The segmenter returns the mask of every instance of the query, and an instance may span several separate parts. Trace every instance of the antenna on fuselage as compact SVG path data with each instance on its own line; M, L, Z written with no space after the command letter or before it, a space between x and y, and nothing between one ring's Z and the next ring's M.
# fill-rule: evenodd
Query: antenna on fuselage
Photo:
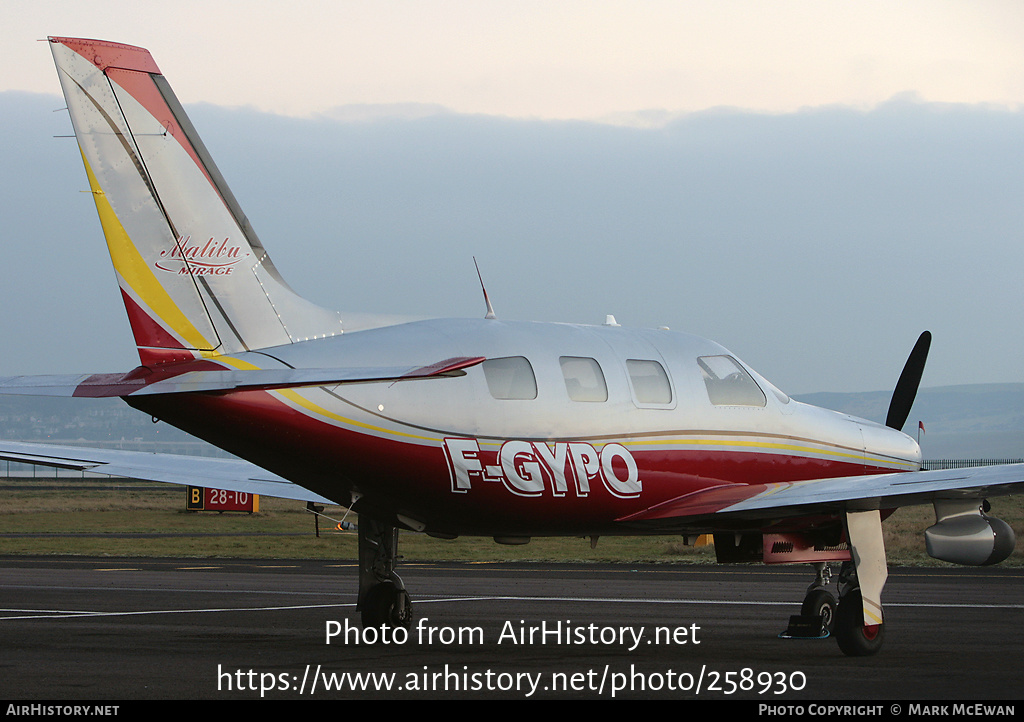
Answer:
M484 284L477 260L474 255L473 259L480 283L486 306L486 310L485 319L495 319L497 318L490 301Z

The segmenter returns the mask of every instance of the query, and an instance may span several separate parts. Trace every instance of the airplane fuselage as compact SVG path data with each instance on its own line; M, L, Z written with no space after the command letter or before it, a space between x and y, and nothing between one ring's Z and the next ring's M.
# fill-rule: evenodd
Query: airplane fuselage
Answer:
M456 377L334 386L130 398L130 404L345 505L357 494L356 509L436 534L536 535L624 533L629 528L617 520L687 494L726 484L756 484L918 469L921 451L911 437L878 424L793 401L713 341L667 330L472 319L440 319L367 330L219 358L235 368L318 368L413 363L424 358L479 356L488 359Z

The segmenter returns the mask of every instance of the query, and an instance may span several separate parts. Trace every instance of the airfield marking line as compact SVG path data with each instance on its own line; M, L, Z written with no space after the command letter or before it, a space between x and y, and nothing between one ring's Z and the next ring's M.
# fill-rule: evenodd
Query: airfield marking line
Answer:
M107 591L176 594L231 594L248 595L255 594L268 596L273 595L296 596L339 596L339 593L328 590L298 591L288 590L248 589L233 589L229 588L213 589L180 588L174 589L162 587L151 588L147 587L97 587L58 585L0 584L0 589L26 589L42 591L68 590L77 591Z
M185 614L231 612L274 611L283 611L304 609L355 607L355 603L342 603L341 604L303 605L268 607L218 608L156 610L136 611L113 611L109 612L99 611L41 610L0 610L1 611L11 611L34 612L34 614L28 614L21 616L0 617L0 622L11 620L30 619L74 619L86 617L139 616L166 614Z
M97 572L110 572L133 571L142 571L142 568L122 567L113 567L111 568L98 568L91 570Z
M0 622L11 620L123 616L140 616L162 614L185 614L231 612L280 611L311 609L354 608L356 603L335 603L328 604L219 608L146 610L142 611L95 611L0 609L0 612L24 612L21 616L0 617ZM626 604L674 604L748 606L794 606L794 601L718 600L673 599L596 598L592 597L530 597L502 595L483 595L463 597L457 596L420 599L415 603L420 604L484 601L625 603ZM952 604L904 603L888 603L887 607L925 608L992 609L1024 609L1024 604L956 603Z
M674 599L668 598L655 599L647 598L599 598L556 596L545 596L541 597L496 595L450 596L434 594L429 597L420 597L415 600L416 605L444 601L565 601L652 604L677 604L759 606L781 606L797 604L792 600L705 600L689 598ZM158 592L170 594L227 594L273 596L337 596L340 592L325 590L301 591L261 589L180 589L129 587L92 587L61 585L55 586L0 583L0 589L68 590L81 591L114 591L147 593ZM1024 609L1024 603L963 603L887 602L885 607L929 608L933 607L969 609Z
M610 603L655 604L681 604L747 606L796 606L798 602L791 600L780 601L760 600L724 600L624 598L562 597L546 597L491 595L470 597L447 597L427 599L415 599L414 604L462 601L545 601ZM888 602L883 607L928 608L997 609L1024 609L1024 603L926 603Z

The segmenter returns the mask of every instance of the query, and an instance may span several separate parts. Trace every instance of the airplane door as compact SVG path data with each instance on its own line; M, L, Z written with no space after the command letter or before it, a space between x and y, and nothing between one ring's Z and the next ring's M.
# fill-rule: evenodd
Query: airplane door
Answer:
M632 402L635 407L643 409L675 409L681 394L686 396L688 390L679 388L678 384L684 382L673 377L672 372L658 348L644 336L644 332L613 327L599 330L598 335L610 346L618 366L617 371L627 379Z

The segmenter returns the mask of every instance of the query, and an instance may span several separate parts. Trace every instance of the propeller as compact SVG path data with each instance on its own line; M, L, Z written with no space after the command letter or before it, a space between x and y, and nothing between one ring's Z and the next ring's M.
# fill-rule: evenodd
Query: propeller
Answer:
M931 341L931 335L930 331L924 331L914 346L897 383L890 403L885 425L900 431L905 424L914 402L924 369Z

